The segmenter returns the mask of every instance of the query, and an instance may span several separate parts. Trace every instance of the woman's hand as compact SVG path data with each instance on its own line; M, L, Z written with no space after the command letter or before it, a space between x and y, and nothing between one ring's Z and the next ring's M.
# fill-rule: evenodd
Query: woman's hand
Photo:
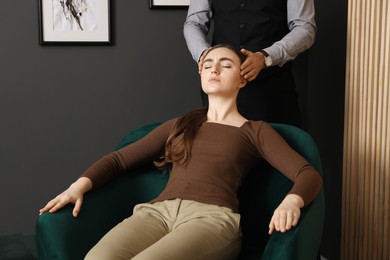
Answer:
M247 57L241 66L241 76L243 76L246 80L251 81L255 79L257 77L261 70L265 68L264 57L264 55L260 52L252 52L245 49L241 49L241 53L242 53Z
M269 224L269 232L270 236L274 231L274 230L279 231L283 233L290 229L298 224L298 221L300 217L300 208L304 207L304 202L302 198L298 195L292 194L288 194L285 198L274 212L274 213Z
M75 205L72 213L74 217L77 217L81 209L83 198L84 193L92 188L92 184L91 180L85 177L82 177L75 182L66 190L47 203L45 207L39 210L40 214L48 211L52 214L68 204L71 203Z

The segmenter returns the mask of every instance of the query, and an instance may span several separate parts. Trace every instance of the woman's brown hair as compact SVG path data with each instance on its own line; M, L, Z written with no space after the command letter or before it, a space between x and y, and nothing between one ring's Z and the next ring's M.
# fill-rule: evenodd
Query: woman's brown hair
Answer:
M187 166L189 162L191 156L191 152L193 141L195 138L201 125L207 120L207 108L200 108L189 113L178 119L170 133L167 140L165 148L165 152L164 156L161 161L155 162L156 167L163 167L171 163L176 163L181 166ZM206 56L210 51L219 48L226 48L232 51L240 58L240 61L242 64L246 57L240 51L229 45L222 44L216 45L204 51Z

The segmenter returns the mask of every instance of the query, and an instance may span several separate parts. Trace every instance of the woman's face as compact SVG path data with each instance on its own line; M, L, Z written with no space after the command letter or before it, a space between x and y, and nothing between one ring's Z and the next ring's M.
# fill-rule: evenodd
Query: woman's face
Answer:
M202 88L205 93L209 95L220 95L228 97L232 96L237 94L239 89L246 85L246 81L240 74L241 70L240 69L241 63L239 57L231 50L227 48L221 47L212 50L206 55L201 73L201 78Z

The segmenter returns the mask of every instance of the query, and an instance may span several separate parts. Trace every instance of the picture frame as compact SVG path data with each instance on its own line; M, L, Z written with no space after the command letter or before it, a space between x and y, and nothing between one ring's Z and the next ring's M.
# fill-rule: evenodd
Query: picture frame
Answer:
M112 45L111 34L111 18L110 9L111 5L110 0L39 0L39 39L40 45Z
M149 0L150 5L150 9L184 9L188 8L189 4L190 4L190 0Z

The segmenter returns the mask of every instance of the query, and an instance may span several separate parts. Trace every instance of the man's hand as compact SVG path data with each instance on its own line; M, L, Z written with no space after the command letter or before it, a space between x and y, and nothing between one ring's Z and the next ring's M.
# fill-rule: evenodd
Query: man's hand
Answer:
M207 49L206 49L203 51L198 63L198 73L201 74L203 68L204 60L205 57L208 49L210 49L210 47Z
M260 52L252 52L245 49L241 49L240 51L246 56L246 60L244 62L241 66L241 76L242 76L249 81L252 81L257 77L261 70L265 68L264 57L264 55Z

